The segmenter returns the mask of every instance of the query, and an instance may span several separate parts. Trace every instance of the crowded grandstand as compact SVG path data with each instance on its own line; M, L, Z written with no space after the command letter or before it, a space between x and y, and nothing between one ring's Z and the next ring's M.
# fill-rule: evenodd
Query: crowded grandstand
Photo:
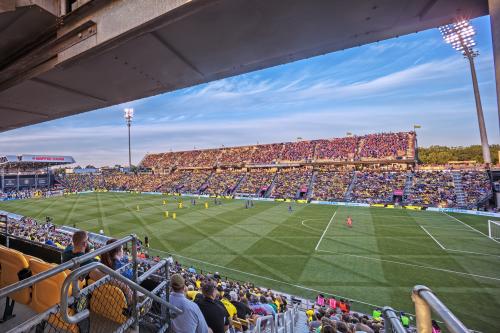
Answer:
M119 172L63 174L57 175L57 180L66 191L74 192L98 189L226 196L240 196L262 198L383 204L394 204L433 207L478 208L492 198L492 188L489 176L485 170L451 170L443 167L439 170L429 170L416 164L416 136L414 132L393 133L382 133L341 138L305 141L228 148L148 154L142 159L139 173L123 173Z
M376 206L396 205L424 209L431 207L472 209L485 208L492 197L492 183L486 170L478 168L472 169L428 168L417 164L416 137L414 132L372 134L362 136L215 149L149 154L144 157L138 171L131 172L109 169L64 169L60 167L53 170L47 167L64 165L73 160L69 157L30 157L39 163L25 164L25 156L3 157L1 197L5 200L36 198L93 192L163 193L167 195L271 200L293 202L364 204ZM149 291L158 293L162 274L170 274L170 306L193 309L181 296L184 289L188 300L199 305L198 323L171 320L174 331L195 330L197 325L237 332L266 328L266 318L282 315L289 318L289 324L299 321L298 311L299 306L308 314L304 324L312 332L325 326L341 332L380 332L385 329L381 308L373 308L373 313L361 313L351 309L351 303L348 299L319 295L316 300L310 301L252 284L222 277L218 272L207 272L193 266L184 266L170 256L168 270L159 255L149 248L149 239L135 239L137 249L115 247L111 259L104 253L99 260L101 264L119 272L126 278L132 278L132 264L137 259L139 276L157 276L149 279ZM101 234L83 233L76 228L57 226L48 216L46 222L4 211L3 238L11 248L0 248L6 259L16 255L21 261L21 267L32 272L55 267L47 262L62 263L74 257L79 235L92 240L90 250L97 251L117 241ZM121 291L102 289L106 284L88 284L81 289L94 298L89 308L93 314L109 319L115 327L126 327L134 312L120 314L103 306L108 297L124 297L116 306L133 303L135 289L106 274L105 268L96 268L86 273L90 281L101 281L118 286ZM85 331L81 324L70 326L58 314L60 298L47 296L36 283L31 286L31 296L12 297L12 304L4 308L4 320L10 319L14 312L14 301L38 313L46 313L44 327L57 331L64 329ZM154 303L140 303L142 311L150 311L149 323L153 331L166 326L158 317L162 307ZM218 328L209 299L218 299L228 319ZM414 330L409 316L401 313L396 318L409 331ZM54 294L61 288L64 280L62 276L51 287ZM16 278L4 273L3 285L10 285ZM22 247L24 254L15 251L15 247Z

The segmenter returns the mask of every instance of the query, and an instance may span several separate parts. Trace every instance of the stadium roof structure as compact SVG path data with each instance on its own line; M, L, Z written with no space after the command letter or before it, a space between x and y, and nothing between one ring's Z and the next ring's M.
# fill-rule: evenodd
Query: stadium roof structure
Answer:
M75 1L72 8L68 8L68 1L60 0L4 0L0 7L0 132L105 107L293 61L420 31L450 23L459 18L474 18L492 13L492 24L494 51L500 55L500 42L495 44L495 37L500 30L495 24L496 15L500 15L500 2L496 0L367 0L360 1L304 0L270 1L266 0L199 0L157 1L145 0L127 1L123 0L109 1L103 0Z
M30 155L24 154L19 156L15 155L8 155L0 156L0 170L11 169L19 169L23 170L30 169L39 169L46 168L51 166L71 164L75 163L74 157L68 156L46 155Z

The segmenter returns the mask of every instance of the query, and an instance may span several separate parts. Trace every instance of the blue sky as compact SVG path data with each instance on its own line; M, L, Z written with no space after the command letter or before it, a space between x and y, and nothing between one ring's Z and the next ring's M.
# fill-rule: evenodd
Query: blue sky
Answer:
M135 110L132 131L133 163L138 163L145 153L177 150L288 141L298 138L313 139L345 136L346 132L361 134L385 131L411 130L415 123L423 126L418 132L419 146L437 144L457 146L480 143L469 69L466 60L443 41L437 28L426 31L250 73L136 101L41 124L0 134L0 154L40 153L73 155L79 164L110 165L127 163L127 132L123 116L123 108L132 106ZM489 16L473 20L477 33L479 56L476 63L483 105L490 143L500 143L496 102Z

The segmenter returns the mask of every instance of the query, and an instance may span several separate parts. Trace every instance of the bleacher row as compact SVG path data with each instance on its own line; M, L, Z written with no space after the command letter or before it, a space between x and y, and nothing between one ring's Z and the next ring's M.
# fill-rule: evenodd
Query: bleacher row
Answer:
M93 189L124 190L134 190L146 192L181 193L220 195L239 195L243 196L330 201L346 201L368 203L392 203L396 200L403 204L425 206L456 207L465 207L472 208L492 194L491 184L488 175L485 171L417 171L405 170L401 171L369 170L358 171L328 166L319 167L228 169L204 170L174 170L166 174L130 174L122 173L79 175L71 174L61 177L60 181L67 190L80 191ZM464 198L457 197L455 188L461 188Z
M397 133L380 133L361 136L352 136L340 138L301 141L214 149L183 151L152 154L146 155L142 162L143 167L165 170L172 168L210 168L218 166L265 165L294 162L321 161L402 160L413 160L415 156L415 143L416 137L414 132L399 132Z

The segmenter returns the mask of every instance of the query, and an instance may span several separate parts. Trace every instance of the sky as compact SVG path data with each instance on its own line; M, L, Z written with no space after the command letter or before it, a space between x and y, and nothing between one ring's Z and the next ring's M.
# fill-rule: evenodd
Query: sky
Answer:
M299 137L306 139L342 137L348 132L358 135L369 133L412 130L415 123L422 126L417 132L419 146L441 145L458 146L480 143L470 72L467 60L445 43L437 28L421 32L220 80L180 90L40 124L0 133L0 154L41 154L72 155L79 165L103 166L128 163L127 129L123 117L123 108L132 107L136 110L132 126L132 162L137 165L147 152L159 152L263 143L292 141ZM476 39L480 53L475 62L490 145L500 143L489 16L471 21L477 32Z

